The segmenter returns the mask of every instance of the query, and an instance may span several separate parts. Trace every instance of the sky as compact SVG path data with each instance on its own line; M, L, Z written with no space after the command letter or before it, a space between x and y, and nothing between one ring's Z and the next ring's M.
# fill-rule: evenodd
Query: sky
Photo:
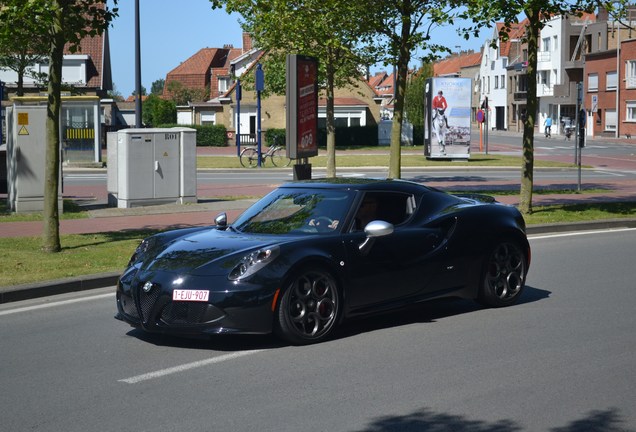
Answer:
M240 14L228 14L223 10L212 10L210 0L139 0L140 10L141 82L149 94L153 82L166 77L167 73L186 60L202 48L221 48L229 43L236 48L242 47L242 30L240 26ZM118 0L119 15L112 23L109 34L113 81L116 90L124 97L130 96L135 89L135 0ZM479 49L484 39L490 35L468 41L456 36L452 29L438 29L439 38L444 40L446 46L453 50ZM390 70L381 66L375 66L372 70ZM113 8L113 2L109 0L109 7Z

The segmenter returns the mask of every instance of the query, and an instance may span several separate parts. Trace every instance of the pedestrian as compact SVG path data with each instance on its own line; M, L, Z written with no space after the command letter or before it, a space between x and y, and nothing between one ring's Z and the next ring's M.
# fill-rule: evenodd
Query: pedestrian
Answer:
M547 137L551 137L551 133L552 119L549 115L544 122L545 128L545 136Z

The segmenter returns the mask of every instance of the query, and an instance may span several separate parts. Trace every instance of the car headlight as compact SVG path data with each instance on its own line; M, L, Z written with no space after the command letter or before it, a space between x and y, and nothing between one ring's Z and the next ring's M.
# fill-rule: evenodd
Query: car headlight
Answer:
M152 243L152 236L143 240L137 247L131 257L127 265L130 266L141 260L151 247Z
M235 281L244 279L252 275L273 261L279 254L280 250L278 246L271 247L260 249L249 254L242 258L230 273L228 277L231 280Z

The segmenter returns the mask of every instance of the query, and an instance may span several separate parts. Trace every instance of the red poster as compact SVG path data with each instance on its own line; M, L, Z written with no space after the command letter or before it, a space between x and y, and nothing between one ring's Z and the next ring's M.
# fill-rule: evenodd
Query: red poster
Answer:
M313 59L306 59L298 58L297 65L297 79L298 87L297 91L298 99L297 105L298 109L297 124L297 130L298 144L297 151L300 156L312 156L317 154L317 147L318 143L317 134L318 108L317 103L318 99L317 90L317 62Z

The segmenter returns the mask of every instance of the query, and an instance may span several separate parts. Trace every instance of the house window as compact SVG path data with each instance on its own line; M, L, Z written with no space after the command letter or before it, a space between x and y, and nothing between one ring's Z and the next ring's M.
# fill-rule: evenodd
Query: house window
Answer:
M539 83L546 86L550 86L550 71L544 71L539 71L538 77Z
M219 77L218 80L218 89L220 93L226 93L229 88L230 78L228 77Z
M215 123L215 112L211 111L201 111L201 125L214 125Z
M636 60L628 60L626 64L626 87L629 88L636 88Z
M606 75L606 90L616 90L617 88L617 75L616 71L611 71L613 72L607 72Z
M494 88L497 89L499 88L499 76L495 76L494 78L495 78L494 84Z
M598 73L588 74L588 91L592 92L593 91L598 91Z
M553 48L552 46L553 51L558 51L558 36L554 35L556 36L553 36Z
M627 101L626 104L626 121L631 122L636 122L636 101Z
M505 75L501 75L501 88L505 88Z
M617 126L617 121L616 110L614 109L606 109L605 112L605 130L608 131L615 131Z
M542 50L540 51L549 52L551 51L551 41L549 37L547 37L542 39Z

